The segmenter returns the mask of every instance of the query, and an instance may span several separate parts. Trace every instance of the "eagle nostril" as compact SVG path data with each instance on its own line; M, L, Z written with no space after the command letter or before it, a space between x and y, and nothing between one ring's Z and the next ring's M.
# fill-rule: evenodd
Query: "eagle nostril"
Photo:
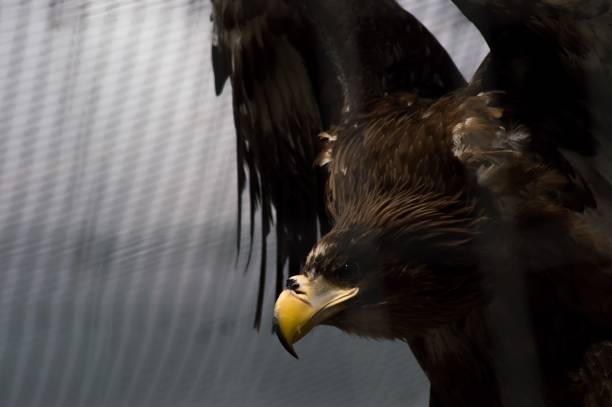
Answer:
M293 278L288 278L286 282L286 288L293 291L297 291L298 290L300 286L298 282Z

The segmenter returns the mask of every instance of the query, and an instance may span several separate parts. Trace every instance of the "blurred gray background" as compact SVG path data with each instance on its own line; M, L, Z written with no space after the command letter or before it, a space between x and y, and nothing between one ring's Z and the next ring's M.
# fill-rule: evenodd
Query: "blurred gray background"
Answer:
M210 0L0 0L0 407L155 406L426 406L429 386L404 343L378 343L347 336L331 328L319 328L297 345L301 360L293 360L270 333L271 321L268 317L259 335L252 328L257 271L244 274L244 255L235 266L236 200L234 137L229 92L216 99L210 63ZM414 0L401 2L436 34L469 79L487 50L476 31L447 0ZM269 289L265 309L271 314L273 299Z

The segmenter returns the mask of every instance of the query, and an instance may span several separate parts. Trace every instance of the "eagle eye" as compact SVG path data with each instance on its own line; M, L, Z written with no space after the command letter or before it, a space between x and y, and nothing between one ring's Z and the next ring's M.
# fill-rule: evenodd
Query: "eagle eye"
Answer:
M359 272L359 265L355 262L349 261L336 270L336 277L341 281L348 281L355 278Z

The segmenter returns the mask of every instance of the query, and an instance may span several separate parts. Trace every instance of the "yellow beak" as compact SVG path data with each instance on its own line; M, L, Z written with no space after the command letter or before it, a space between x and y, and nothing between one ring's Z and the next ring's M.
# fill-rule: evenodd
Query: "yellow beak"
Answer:
M297 358L298 357L292 345L305 336L313 328L320 323L343 309L343 304L358 293L358 288L346 288L335 286L320 276L313 279L300 275L292 277L296 288L284 290L279 296L276 302L274 312L276 333L281 343L290 354Z

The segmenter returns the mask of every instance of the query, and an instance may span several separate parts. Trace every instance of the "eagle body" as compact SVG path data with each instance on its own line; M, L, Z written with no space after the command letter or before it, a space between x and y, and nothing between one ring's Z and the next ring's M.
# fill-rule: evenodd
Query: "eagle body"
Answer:
M612 196L612 185L591 163L606 156L612 128L607 112L612 106L612 4L608 1L559 1L453 0L460 10L476 25L492 50L468 85L461 77L447 53L417 20L392 1L261 0L256 2L213 0L216 40L213 49L218 92L227 78L231 79L237 135L239 188L244 188L248 168L252 211L261 204L264 242L276 208L277 260L277 300L274 312L276 332L284 347L296 357L293 345L317 325L328 324L354 335L407 342L431 382L431 407L572 406L612 406L612 247L605 232L612 218L604 210ZM263 291L261 283L255 321L259 324ZM290 276L283 291L284 268L287 262ZM269 56L267 65L254 64L264 54ZM260 275L265 280L265 244Z
M612 382L609 378L612 324L609 294L612 290L611 253L603 237L587 232L580 211L592 201L583 185L538 154L529 131L508 120L499 94L467 88L436 101L420 99L411 94L391 95L369 106L366 113L349 118L325 138L331 140L323 153L328 171L328 205L336 223L309 257L305 269L326 275L327 280L362 286L362 297L325 322L347 332L368 337L406 340L432 383L432 406L510 406L581 405L586 396L598 391L604 402L610 400ZM589 358L597 358L608 373L596 381L588 380L584 370ZM356 264L373 275L356 273L348 279L333 274L345 264Z

